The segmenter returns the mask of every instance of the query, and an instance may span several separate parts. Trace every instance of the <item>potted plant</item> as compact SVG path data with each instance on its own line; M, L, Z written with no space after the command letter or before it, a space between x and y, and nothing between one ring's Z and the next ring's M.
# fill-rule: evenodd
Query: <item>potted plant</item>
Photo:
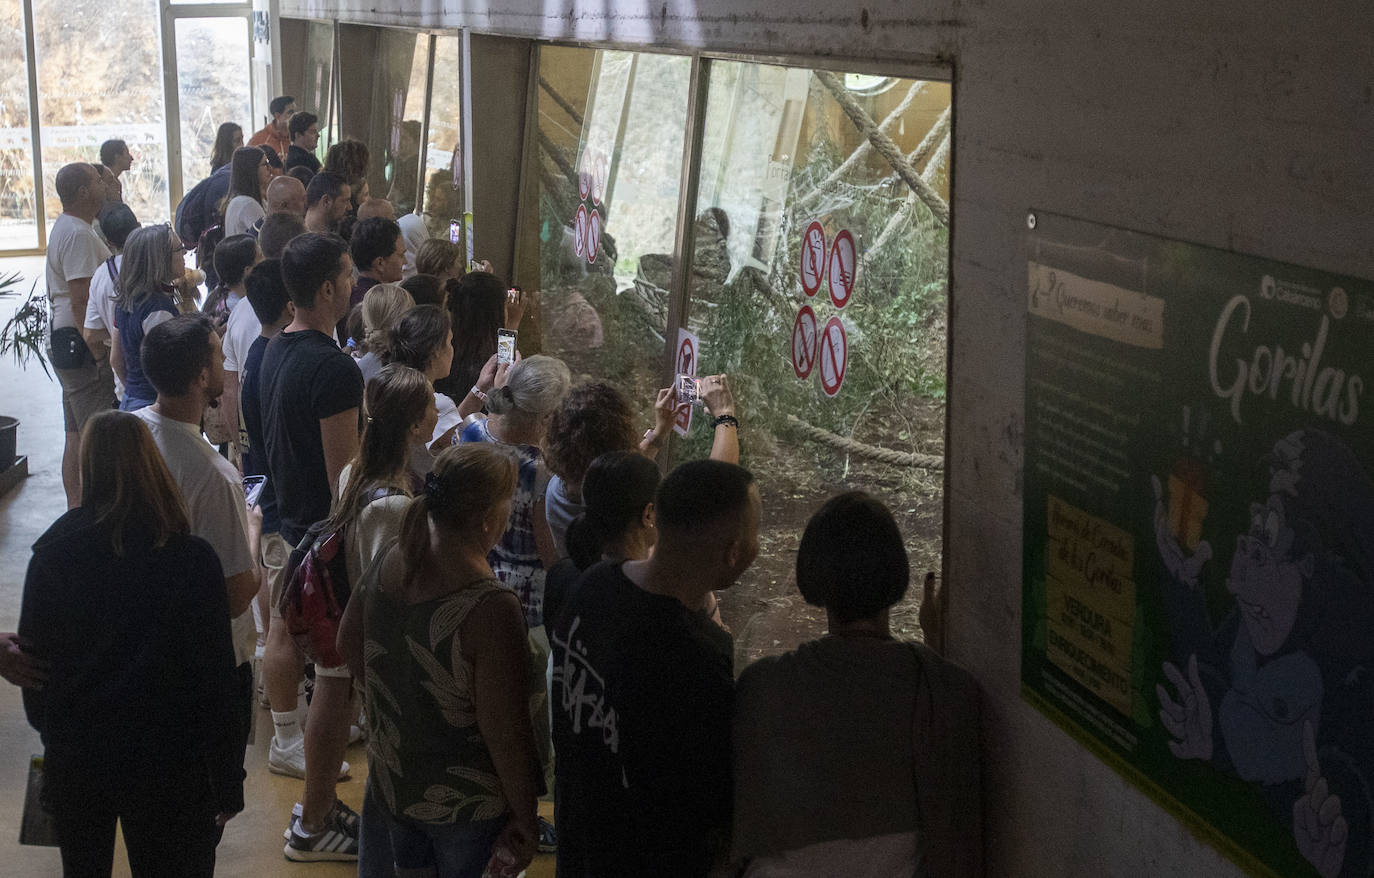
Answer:
M48 377L53 377L47 362L47 329L49 318L48 296L44 293L39 294L36 281L9 321L0 330L0 356L11 355L22 368L35 359ZM17 456L17 428L20 420L11 416L0 415L0 494L4 493L27 474L27 459ZM0 277L0 298L18 295L18 287L22 279L19 272Z

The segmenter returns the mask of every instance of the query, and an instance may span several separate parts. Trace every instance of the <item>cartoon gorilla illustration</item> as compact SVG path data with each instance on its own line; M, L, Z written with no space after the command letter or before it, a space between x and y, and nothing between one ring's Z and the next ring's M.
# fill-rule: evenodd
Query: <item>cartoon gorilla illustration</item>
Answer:
M1374 641L1374 486L1347 445L1323 432L1307 428L1280 439L1269 456L1268 498L1250 505L1250 528L1238 536L1226 584L1236 603L1219 626L1212 626L1197 576L1213 552L1204 541L1188 556L1170 529L1159 479L1154 476L1156 540L1168 575L1161 588L1168 614L1174 659L1162 669L1175 694L1157 684L1160 722L1173 738L1169 746L1176 758L1202 760L1255 784L1283 824L1290 828L1299 851L1323 878L1366 878L1374 873Z

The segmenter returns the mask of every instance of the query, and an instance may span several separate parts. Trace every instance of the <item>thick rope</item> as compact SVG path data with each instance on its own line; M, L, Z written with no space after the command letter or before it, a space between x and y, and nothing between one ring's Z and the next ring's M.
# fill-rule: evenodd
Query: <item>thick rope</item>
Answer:
M789 413L787 420L789 425L809 438L843 451L890 465L923 468L933 470L943 470L944 461L941 456L897 451L878 447L847 438L815 426Z
M548 94L555 103L567 113L572 120L579 128L583 126L584 119L571 104L557 92L549 82L541 75L539 78L539 84Z
M872 145L870 141L864 140L839 166L809 192L797 200L796 208L803 208L819 198L857 164L865 158ZM887 132L898 119L907 111L914 100L927 86L927 82L917 81L911 86L901 103L879 123L879 130Z
M950 208L940 195L921 177L892 139L884 132L880 130L872 118L858 103L836 75L827 71L813 71L817 79L823 84L850 119L929 209L938 222L947 227L950 222Z

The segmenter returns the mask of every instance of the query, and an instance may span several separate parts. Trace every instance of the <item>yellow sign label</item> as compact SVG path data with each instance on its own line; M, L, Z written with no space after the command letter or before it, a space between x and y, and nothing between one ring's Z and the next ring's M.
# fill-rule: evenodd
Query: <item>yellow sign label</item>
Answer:
M1047 654L1052 662L1127 715L1131 714L1131 653L1135 615L1135 584L1132 578L1133 538L1123 530L1052 495L1048 501Z
M1059 322L1089 334L1146 349L1162 349L1164 300L1158 297L1078 276L1060 269L1030 261L1028 283L1028 310L1031 314Z

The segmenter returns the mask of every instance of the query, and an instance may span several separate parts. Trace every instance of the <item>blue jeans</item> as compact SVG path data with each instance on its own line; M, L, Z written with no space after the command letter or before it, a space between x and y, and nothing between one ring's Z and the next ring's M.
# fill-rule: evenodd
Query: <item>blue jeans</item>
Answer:
M465 821L444 825L423 823L391 815L370 779L367 784L361 817L358 873L360 878L480 878L490 858L497 838L509 818L504 816L484 821Z

